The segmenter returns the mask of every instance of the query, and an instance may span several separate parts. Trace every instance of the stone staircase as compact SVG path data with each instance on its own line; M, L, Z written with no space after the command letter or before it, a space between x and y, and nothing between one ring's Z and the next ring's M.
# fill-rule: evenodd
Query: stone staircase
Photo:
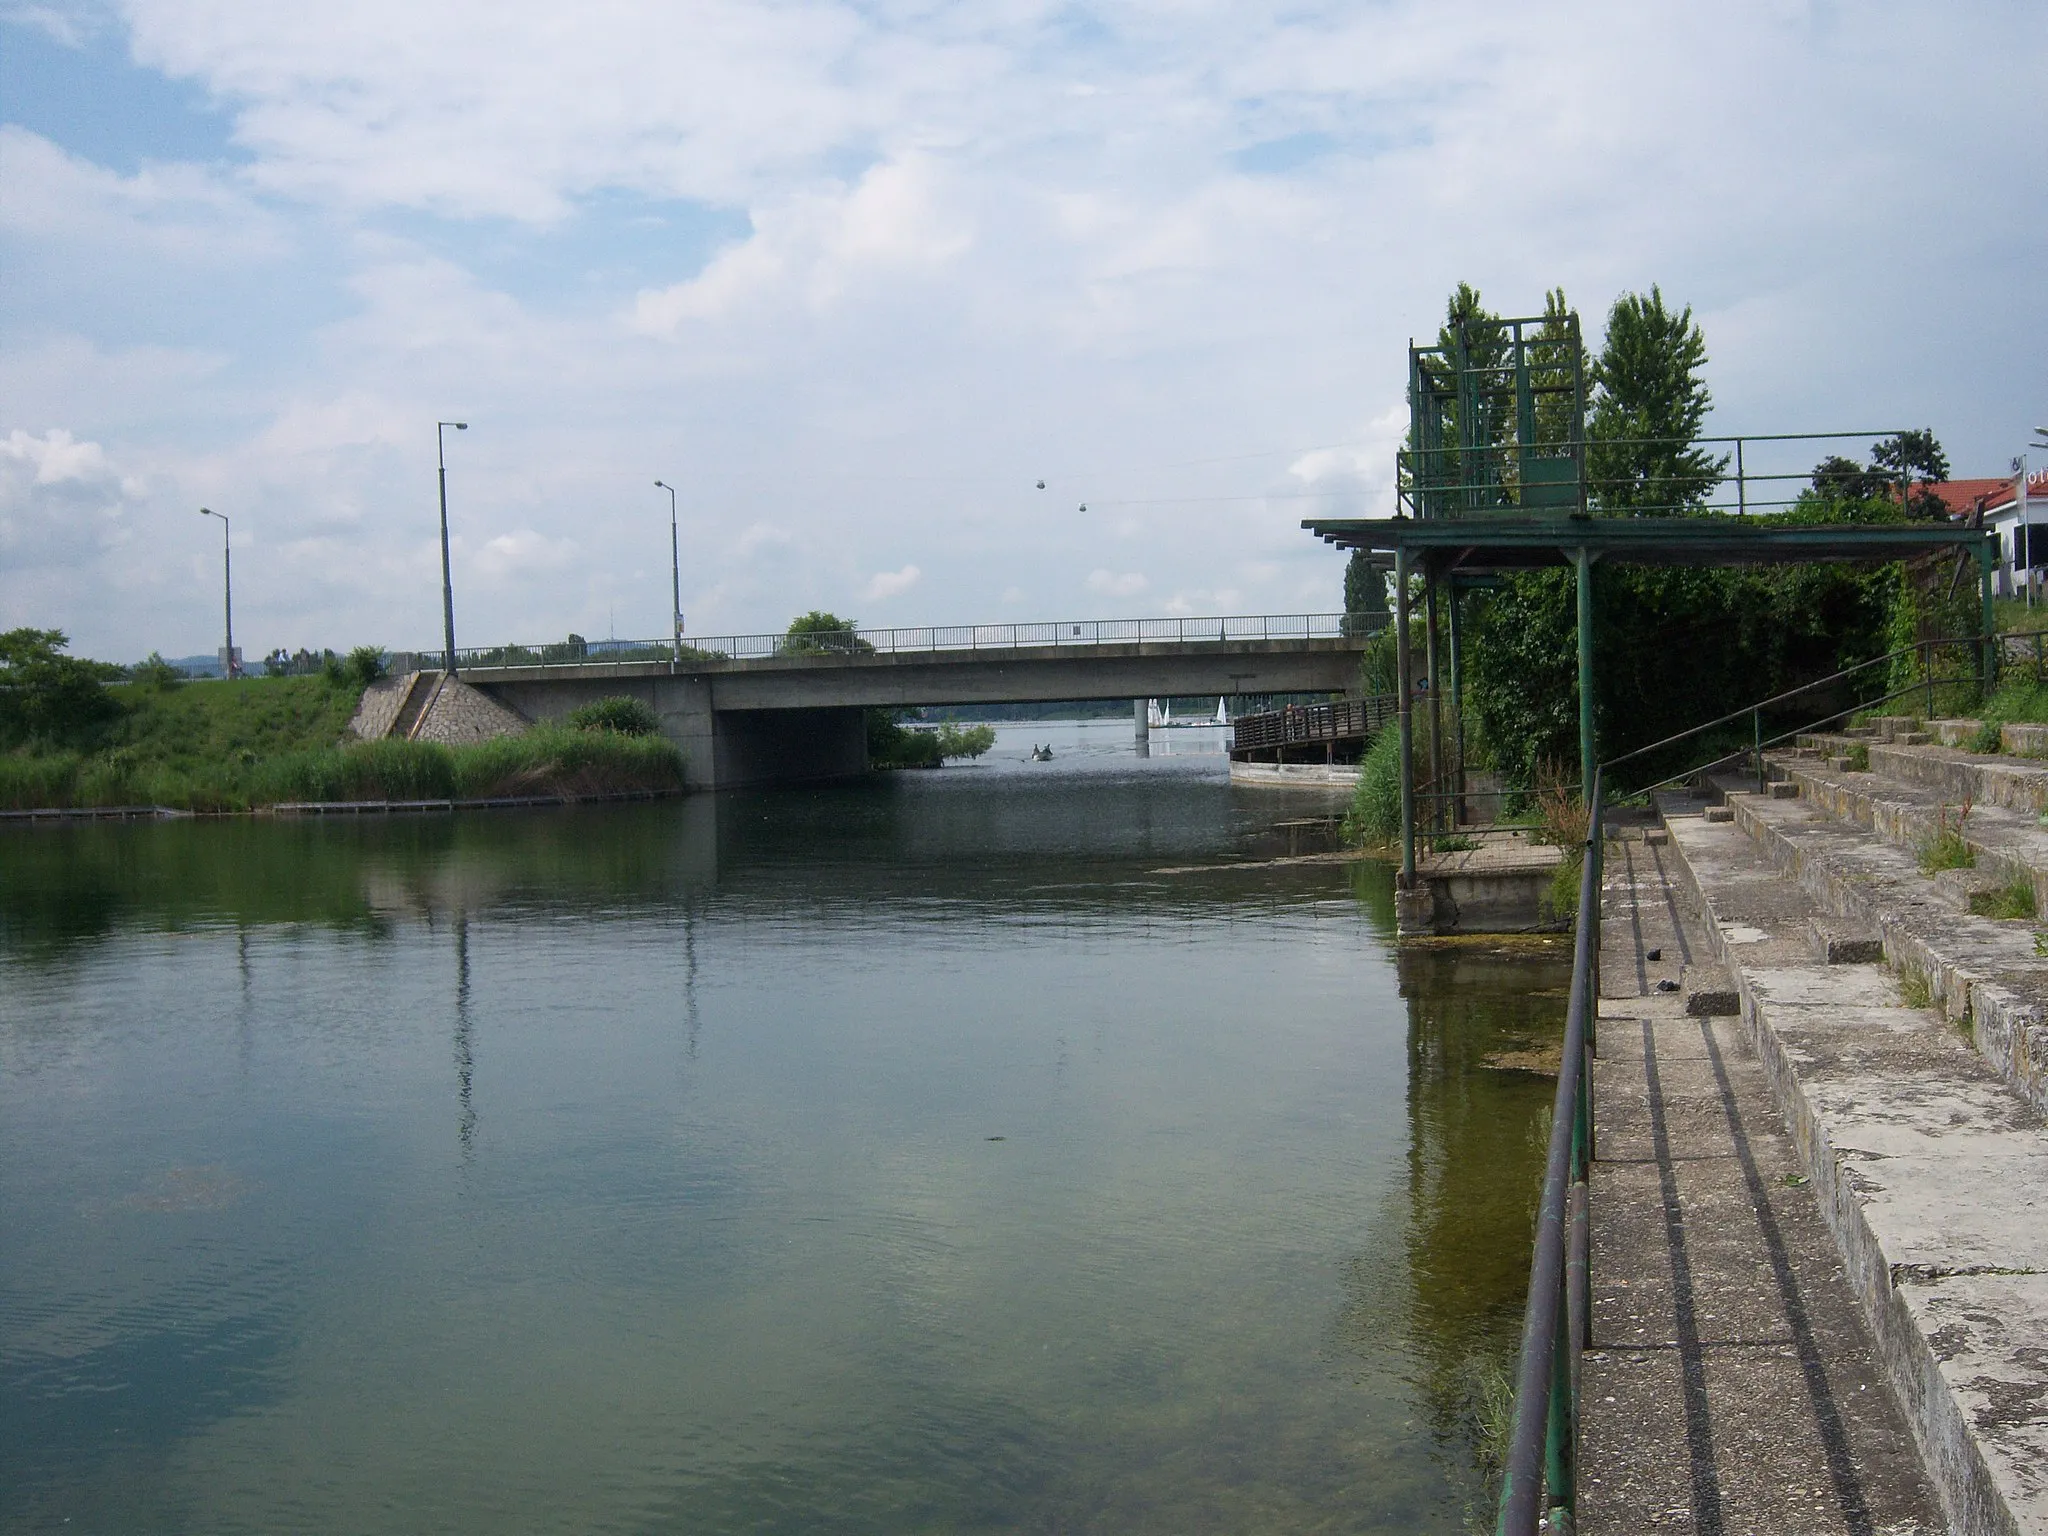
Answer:
M360 740L401 739L437 742L447 745L464 745L523 732L531 723L497 700L440 671L425 669L374 682L365 692L349 729Z
M1982 740L1977 722L1887 720L1858 732L1800 737L1797 749L1768 758L1769 783L1724 776L1703 795L1659 799L1680 872L1715 952L1733 974L1743 1024L1817 1195L1889 1384L1905 1413L1952 1530L2048 1534L2048 1021L2048 921L2048 826L2048 765L1941 744Z
M437 670L422 670L412 675L401 706L387 733L390 738L415 739L441 691L444 674Z

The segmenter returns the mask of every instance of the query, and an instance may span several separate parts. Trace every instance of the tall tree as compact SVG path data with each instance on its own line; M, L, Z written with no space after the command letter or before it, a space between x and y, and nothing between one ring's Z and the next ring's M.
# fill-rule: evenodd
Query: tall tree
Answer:
M1949 460L1931 429L1912 429L1873 444L1871 452L1872 468L1884 474L1892 485L1903 485L1903 501L1910 516L1932 520L1950 515L1947 504L1926 486L1946 482L1950 475Z
M1675 314L1668 309L1656 285L1648 295L1624 294L1611 306L1602 350L1590 369L1594 393L1588 428L1588 468L1591 498L1600 509L1640 515L1673 515L1699 510L1724 476L1728 458L1711 456L1695 446L1711 404L1711 392L1698 374L1708 360L1704 340L1688 306Z

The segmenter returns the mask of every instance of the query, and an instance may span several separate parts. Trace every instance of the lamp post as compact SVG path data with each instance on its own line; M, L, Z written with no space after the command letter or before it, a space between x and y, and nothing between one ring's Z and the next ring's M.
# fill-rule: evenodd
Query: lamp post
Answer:
M460 431L467 431L467 423L440 421L437 425L437 453L439 472L440 525L441 555L443 570L445 672L450 678L456 674L456 662L446 490L445 430L451 426Z
M227 516L202 507L199 514L218 518L223 524L224 613L225 627L225 647L223 661L225 677L231 681L238 673L232 635L232 611L230 522Z
M677 527L676 490L664 481L657 479L656 486L669 492L671 503L672 585L672 634L674 659L680 662L681 640L683 629L683 619L680 606L679 571L679 538Z

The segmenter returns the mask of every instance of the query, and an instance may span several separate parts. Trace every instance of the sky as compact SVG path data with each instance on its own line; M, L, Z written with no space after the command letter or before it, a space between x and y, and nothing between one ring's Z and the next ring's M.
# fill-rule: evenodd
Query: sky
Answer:
M322 8L253 0L0 1L0 627L62 628L80 653L121 661L219 646L222 524L230 517L240 647L438 649L441 629L435 422L447 419L448 500L458 640L465 645L668 632L670 483L678 489L682 602L692 636L775 631L813 607L876 626L1099 617L1327 612L1341 606L1341 556L1299 529L1302 517L1390 513L1409 338L1432 338L1450 288L1469 280L1500 313L1533 313L1561 285L1596 340L1615 297L1656 285L1702 325L1717 433L1935 428L1959 475L2001 475L2048 419L2048 20L2040 3L1500 3L1013 0L362 1Z

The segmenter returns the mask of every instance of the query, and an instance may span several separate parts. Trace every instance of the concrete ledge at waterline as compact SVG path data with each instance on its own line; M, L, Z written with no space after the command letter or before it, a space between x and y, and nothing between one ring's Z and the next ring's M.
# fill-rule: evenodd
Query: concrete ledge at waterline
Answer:
M78 807L40 808L0 811L0 824L38 824L83 821L123 821L191 818L199 813L169 807L151 806L117 806L113 807Z
M1309 763L1303 764L1233 762L1229 764L1229 777L1233 784L1266 787L1323 787L1348 790L1354 789L1360 779L1357 765Z
M260 808L252 814L283 816L328 816L443 813L457 811L652 801L678 797L689 792L684 790L635 790L583 795L543 795L400 801L293 802Z

